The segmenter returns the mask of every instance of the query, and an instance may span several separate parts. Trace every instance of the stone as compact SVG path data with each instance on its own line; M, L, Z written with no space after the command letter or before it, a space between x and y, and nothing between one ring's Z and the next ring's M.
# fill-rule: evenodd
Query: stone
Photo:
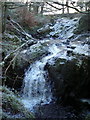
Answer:
M79 34L83 32L90 31L90 21L89 23L90 19L90 13L84 15L79 19L79 23L77 27L74 32L77 34Z
M55 59L55 60L54 64L50 64L48 62L46 66L45 67L45 68L48 72L49 79L51 80L53 85L53 89L52 90L57 99L58 103L59 101L59 100L61 97L63 101L67 101L67 102L69 101L70 103L69 99L73 100L72 99L72 98L75 99L86 98L90 98L90 92L89 94L90 88L90 82L89 78L90 66L90 57L82 56L84 55L78 56L77 54L77 57L72 59L73 60L67 60L59 58ZM62 63L63 61L63 65Z
M37 30L38 33L41 34L45 34L50 32L51 30L50 25L46 24L48 25L46 25L43 27Z

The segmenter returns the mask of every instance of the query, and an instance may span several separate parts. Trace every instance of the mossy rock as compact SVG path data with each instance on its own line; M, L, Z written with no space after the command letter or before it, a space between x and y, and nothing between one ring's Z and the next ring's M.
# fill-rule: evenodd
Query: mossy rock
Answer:
M83 32L90 31L90 13L89 13L85 15L84 15L80 18L78 26L75 30L74 33L78 34Z
M36 44L35 44L28 48L20 52L17 57L15 62L17 67L19 67L23 69L24 67L24 69L28 67L26 66L28 66L33 62L40 59L41 58L43 57L41 56L45 56L48 52L47 46L44 44L43 45L39 43L38 43Z
M19 120L26 119L24 120L29 119L35 118L34 117L31 112L27 110L21 102L20 98L16 95L10 90L6 87L5 86L1 87L0 85L0 92L2 92L2 118L3 120L8 119L10 120L15 119L13 120L17 119L21 119Z
M62 77L61 73L63 66L67 61L66 59L56 58L58 59L56 59L54 64L50 64L48 62L45 67L45 70L48 70L48 74L52 84L54 84L53 89L52 87L52 91L54 92L54 94L57 98L62 95L64 88L63 89L64 86Z
M88 114L85 119L86 120L90 120L90 114Z

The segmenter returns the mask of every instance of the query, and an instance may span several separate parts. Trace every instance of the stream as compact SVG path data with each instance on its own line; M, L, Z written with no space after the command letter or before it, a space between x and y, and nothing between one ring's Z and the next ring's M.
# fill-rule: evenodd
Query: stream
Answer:
M65 107L61 105L57 105L55 102L55 98L54 97L51 89L52 87L49 80L48 79L48 75L47 71L44 70L45 65L49 62L51 64L53 64L54 63L53 58L63 58L67 60L71 60L73 57L74 56L68 56L66 52L72 49L68 48L66 44L64 46L63 42L58 43L58 39L55 44L55 42L50 44L48 48L48 53L50 53L41 59L36 61L32 64L30 65L28 69L25 73L24 81L24 85L22 98L22 102L26 108L32 112L34 113L37 118L37 119L46 118L54 118L60 120L74 120L72 119L78 120L82 119L82 116L79 116L79 119L77 116L74 109L70 106L65 106ZM75 47L76 45L77 47L72 51L77 53L78 48L79 50L79 52L82 51L81 53L87 55L88 51L87 47L86 47L87 45L80 47L81 46L80 41L77 46L77 42L72 42L71 45Z
M51 89L50 81L48 79L47 71L44 70L44 68L47 62L50 62L48 63L53 64L53 58L60 58L64 59L69 60L73 59L73 56L69 56L67 53L67 51L73 51L75 53L85 54L87 57L88 53L88 46L87 44L83 45L80 45L83 43L78 41L74 42L71 42L70 45L71 47L75 47L75 49L71 49L69 46L69 49L65 43L64 45L62 40L59 44L58 40L53 42L50 41L48 41L52 43L48 46L48 53L50 53L41 59L36 61L32 64L30 66L26 72L25 74L24 81L23 95L22 98L23 98L22 101L26 108L30 109L30 111L33 111L33 108L37 105L41 105L50 104L54 98L53 97ZM44 41L42 42L47 42L45 41Z
M47 73L44 69L45 64L46 66L47 61L51 59L53 57L55 57L60 50L60 48L59 50L55 44L51 45L53 46L50 46L48 51L51 53L49 55L42 58L41 60L37 61L31 65L25 74L24 83L25 87L24 85L23 96L24 99L23 100L24 105L31 110L32 110L35 105L39 104L43 105L45 104L49 104L52 100L52 96L53 98L52 94L50 84L46 79L47 79Z
M72 60L73 59L73 55L69 55L68 53L81 54L87 56L89 55L89 47L88 43L84 43L86 42L82 40L77 40L73 38L73 40L71 39L72 40L68 42L68 38L72 36L73 36L73 27L76 23L76 20L72 20L71 22L66 20L66 23L64 20L63 24L68 23L66 27L65 25L65 29L69 29L68 28L70 29L66 31L67 33L68 34L62 33L62 36L58 36L58 39L53 40L51 39L38 41L41 43L47 43L48 49L48 55L47 55L43 57L39 60L37 60L31 64L25 74L23 82L23 86L22 102L26 108L28 108L31 112L35 113L37 117L51 118L56 118L60 120L80 120L81 118L78 119L76 115L75 115L72 107L64 107L56 104L54 100L55 100L54 96L53 96L51 83L49 79L48 78L48 72L44 69L46 64L49 62L49 63L53 65L54 61L53 62L53 58L59 58L68 60ZM54 28L56 33L59 32L61 33L61 31L56 30L56 26L54 25L53 29ZM57 26L60 21L59 21L55 23ZM58 29L61 29L61 24L60 24ZM90 39L90 37L87 37L85 38ZM53 34L51 33L50 33L51 35ZM69 27L70 26L72 27ZM82 35L81 36L82 38Z

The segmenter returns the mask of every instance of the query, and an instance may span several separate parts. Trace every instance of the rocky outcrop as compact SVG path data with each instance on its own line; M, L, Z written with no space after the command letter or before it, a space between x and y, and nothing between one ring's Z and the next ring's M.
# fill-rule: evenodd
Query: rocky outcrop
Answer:
M50 32L51 30L51 29L50 25L52 25L52 24L48 24L46 25L36 31L40 34L46 34Z
M89 23L90 19L90 13L89 13L85 15L84 15L80 18L79 23L75 31L76 34L79 34L83 32L89 31L90 33L90 21Z
M54 63L54 64L47 63L47 66L46 64L45 68L48 72L49 78L52 82L53 86L52 92L53 91L55 96L56 96L58 102L60 102L60 98L61 99L65 102L69 102L70 104L71 100L73 103L72 99L85 98L89 98L90 96L90 92L89 94L90 88L89 72L90 70L90 57L86 56L88 57L81 55L75 55L73 59L72 60L68 60L60 58L57 58Z
M37 60L38 60L44 56L48 54L48 52L47 45L39 43L35 44L22 50L18 55L16 59L16 66L22 69L24 68L24 69L32 63L36 61Z
M90 120L90 113L86 116L85 120Z

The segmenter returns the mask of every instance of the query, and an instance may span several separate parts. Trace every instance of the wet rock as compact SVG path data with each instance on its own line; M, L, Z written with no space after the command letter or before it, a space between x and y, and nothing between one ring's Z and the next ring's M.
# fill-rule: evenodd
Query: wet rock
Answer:
M51 28L49 24L48 24L43 27L37 30L38 33L41 34L46 34L50 32L51 30Z
M75 49L77 47L73 46L67 45L67 48Z
M77 58L75 55L74 58L71 60L64 60L66 59L57 58L53 64L46 63L48 64L45 66L46 70L48 70L49 77L53 84L53 87L52 92L53 90L55 97L56 95L57 99L58 103L61 97L64 102L73 102L74 99L85 98L89 98L90 96L90 92L89 94L90 88L89 89L90 84L89 75L90 67L89 66L90 62L90 57L83 56L77 55Z
M21 51L19 55L17 57L16 62L16 66L21 67L19 68L24 68L25 70L26 66L27 66L34 62L34 61L38 60L44 56L48 54L48 50L46 45L44 44L39 43L35 44L28 48L23 50L24 51Z
M73 51L71 50L67 50L67 55L69 55L73 53Z
M75 33L78 34L83 32L90 31L90 21L89 23L90 19L90 13L87 13L89 14L84 15L80 18L78 27L75 29Z
M83 120L84 119L84 115L83 115L80 113L76 114L78 113L74 110L76 109L71 108L73 107L67 106L66 107L61 105L55 104L48 104L50 105L46 104L48 105L42 105L36 108L36 110L35 115L38 120L44 118L42 119L46 119L50 120L48 119L62 120Z
M90 113L86 116L85 120L90 120Z
M88 43L90 40L90 33L88 32L86 32L75 36L75 38L71 40L74 41L82 41L86 43Z

